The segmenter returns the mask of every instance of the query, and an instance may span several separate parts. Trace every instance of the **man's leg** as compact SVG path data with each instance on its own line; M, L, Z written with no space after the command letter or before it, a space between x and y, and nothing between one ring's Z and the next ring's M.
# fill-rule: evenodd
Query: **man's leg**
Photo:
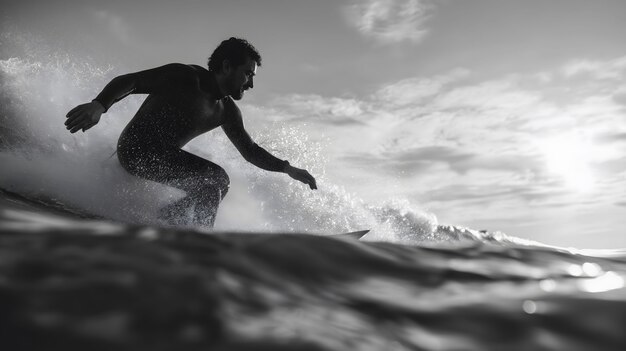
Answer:
M152 150L148 153L141 153L135 148L132 154L119 150L118 155L120 162L130 173L146 179L172 186L187 192L185 197L159 210L159 217L171 224L177 225L186 224L185 216L188 209L194 206L194 217L191 224L213 227L219 204L226 194L230 183L229 177L223 168L216 164L200 157L180 149L169 149L156 152Z
M174 202L159 209L157 217L162 220L168 224L178 226L191 224L187 216L187 210L195 206L195 200L190 196L185 195L184 197Z
M187 173L184 177L169 180L165 183L185 191L187 196L173 204L175 206L183 206L187 208L194 206L194 224L209 227L213 227L219 205L221 201L228 191L230 181L225 171L219 166L209 161L202 159L205 163L202 169ZM197 156L190 154L195 157Z

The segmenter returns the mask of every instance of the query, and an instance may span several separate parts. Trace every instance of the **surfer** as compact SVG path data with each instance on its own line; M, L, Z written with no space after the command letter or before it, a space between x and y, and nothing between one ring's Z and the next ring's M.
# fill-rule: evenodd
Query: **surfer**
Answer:
M253 88L257 67L261 65L261 57L257 50L245 40L234 37L224 41L217 47L208 60L208 70L200 66L174 63L155 68L119 76L110 81L93 101L78 106L68 112L65 124L69 132L85 131L97 124L102 116L113 104L131 94L148 94L146 99L119 137L117 148L118 159L125 170L136 176L168 185L185 191L185 197L159 210L159 217L170 224L186 224L182 219L188 208L194 207L194 224L212 228L219 204L229 189L230 180L224 169L217 164L181 149L193 138L221 126L228 138L247 161L265 170L284 173L316 190L316 180L308 171L291 166L288 161L277 158L255 143L244 128L242 114L235 102L242 98L246 90Z

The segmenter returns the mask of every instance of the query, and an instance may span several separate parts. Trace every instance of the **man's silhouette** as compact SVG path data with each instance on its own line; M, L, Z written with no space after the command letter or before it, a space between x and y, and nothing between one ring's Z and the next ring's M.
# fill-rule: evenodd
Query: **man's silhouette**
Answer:
M171 224L180 224L188 207L196 206L194 224L212 227L219 204L229 189L229 178L223 168L214 163L181 149L184 145L197 136L220 126L244 158L255 165L268 171L283 172L293 178L309 185L311 189L316 189L316 181L309 173L273 156L254 142L244 128L241 112L234 101L243 97L245 91L252 88L257 66L261 66L261 57L255 48L243 39L231 38L222 42L214 51L208 61L208 70L200 66L174 63L143 71L122 75L113 79L93 101L76 107L67 114L66 127L72 133L87 130L99 122L101 116L116 102L131 94L150 94L120 136L117 147L119 161L128 172L139 177L165 184L184 190L187 194L184 198L160 210L159 216Z

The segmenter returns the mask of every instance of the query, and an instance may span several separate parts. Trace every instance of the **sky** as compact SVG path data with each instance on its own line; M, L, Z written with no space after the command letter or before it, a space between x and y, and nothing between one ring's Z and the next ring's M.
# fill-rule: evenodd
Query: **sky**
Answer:
M27 31L44 41L123 71L134 71L174 62L204 64L218 42L232 36L245 37L259 49L263 58L253 89L240 104L248 126L261 128L266 121L277 122L303 129L310 142L322 145L325 178L370 202L401 197L437 216L439 223L493 230L554 245L596 248L626 247L626 49L626 2L622 0L323 0L135 1L55 0L1 2L0 17L4 31Z

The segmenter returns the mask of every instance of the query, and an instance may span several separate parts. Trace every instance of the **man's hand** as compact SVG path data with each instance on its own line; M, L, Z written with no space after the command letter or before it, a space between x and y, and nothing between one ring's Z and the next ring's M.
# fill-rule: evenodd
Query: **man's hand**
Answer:
M72 133L82 130L83 132L89 129L98 123L105 108L98 101L94 101L80 105L68 112L66 116L67 119L65 123L67 129Z
M309 185L311 189L317 189L315 178L306 170L297 168L289 165L285 169L285 173L289 175L292 178L299 181Z

